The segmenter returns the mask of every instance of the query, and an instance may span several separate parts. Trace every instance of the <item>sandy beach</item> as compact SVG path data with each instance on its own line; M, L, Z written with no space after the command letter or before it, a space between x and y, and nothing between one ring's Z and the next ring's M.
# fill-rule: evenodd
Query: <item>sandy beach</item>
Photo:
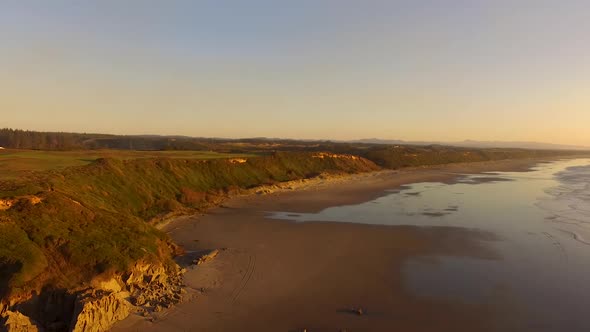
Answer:
M460 175L494 171L525 171L542 160L528 159L474 163L371 173L333 179L315 179L298 186L275 190L269 194L234 197L205 215L179 218L166 225L165 229L178 244L185 248L188 254L178 259L186 264L207 250L220 249L216 258L197 266L189 265L185 280L188 292L186 301L173 308L158 314L154 321L135 315L117 324L114 331L304 331L480 331L492 331L510 319L511 306L504 294L485 303L471 304L437 298L416 297L405 289L401 275L402 264L409 258L427 258L439 255L496 259L495 255L485 244L497 240L493 234L474 230L448 227L385 226L321 222L304 224L265 218L268 211L314 212L332 206L360 203L379 197L404 184L429 181L451 182Z

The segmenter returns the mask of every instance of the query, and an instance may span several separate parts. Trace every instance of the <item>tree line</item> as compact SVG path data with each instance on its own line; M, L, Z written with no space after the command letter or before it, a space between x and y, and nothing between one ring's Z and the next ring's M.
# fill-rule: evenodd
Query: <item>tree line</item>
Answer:
M43 132L6 128L0 130L0 147L15 149L52 150L106 149L139 150L205 150L209 148L207 142L196 138L184 137L150 136L136 136L78 133L56 132Z
M83 148L83 137L86 134L79 134L56 132L40 132L6 128L0 129L0 146L5 148L20 149L33 149L56 150L66 150L79 148Z

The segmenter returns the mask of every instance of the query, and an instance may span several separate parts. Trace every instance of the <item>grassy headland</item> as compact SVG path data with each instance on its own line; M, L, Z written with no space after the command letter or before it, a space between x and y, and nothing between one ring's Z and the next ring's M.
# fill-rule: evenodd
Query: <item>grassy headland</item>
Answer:
M258 186L312 177L325 173L358 173L381 169L463 162L554 156L581 152L541 151L510 149L475 149L433 146L427 147L329 143L246 141L209 143L207 151L144 151L122 150L49 151L29 150L0 150L0 303L15 303L29 299L34 292L38 294L51 290L79 291L89 287L94 279L126 274L138 261L174 266L172 259L177 249L167 236L154 227L154 221L174 214L195 212L217 204L230 194Z
M98 159L86 165L30 173L24 178L0 181L4 209L0 215L0 261L3 295L21 296L44 287L71 289L83 286L93 278L101 274L123 273L135 262L141 259L167 261L172 257L172 247L165 235L148 223L153 218L177 211L192 211L203 208L227 194L244 188L313 176L327 172L340 172L351 173L377 170L378 166L367 160L350 156L330 156L313 153L277 153L270 156L209 160L178 158Z

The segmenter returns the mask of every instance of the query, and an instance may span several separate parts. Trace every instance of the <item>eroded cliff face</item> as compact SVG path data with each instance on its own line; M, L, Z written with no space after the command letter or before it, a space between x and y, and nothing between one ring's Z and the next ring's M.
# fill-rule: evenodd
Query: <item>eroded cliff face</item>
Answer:
M138 262L127 273L107 278L93 280L88 288L74 292L67 292L63 290L47 290L24 301L0 304L0 332L3 324L5 331L49 331L96 332L107 331L116 323L134 312L148 316L181 301L183 292L182 285L182 277L184 270L175 265L167 266L142 262Z
M162 266L147 265L140 263L135 265L129 274L125 278L125 287L130 293L130 300L133 305L139 307L139 311L146 313L161 311L164 308L168 308L181 300L183 292L182 285L182 276L185 270L177 267L173 269L167 269Z
M36 332L43 331L43 329L39 327L39 324L28 317L17 311L17 312L7 310L1 315L5 319L5 323L4 321L6 331L15 332Z
M70 324L70 331L77 332L96 332L107 331L111 328L113 324L127 317L132 312L132 307L127 298L128 292L110 292L101 290L81 295L74 311L72 321Z

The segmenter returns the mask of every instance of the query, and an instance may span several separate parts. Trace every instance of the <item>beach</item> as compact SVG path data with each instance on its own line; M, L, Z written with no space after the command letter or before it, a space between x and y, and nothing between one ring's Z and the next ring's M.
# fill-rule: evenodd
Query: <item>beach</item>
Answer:
M417 296L407 290L402 279L402 265L409 259L429 259L435 256L443 256L500 259L487 244L498 240L493 233L457 227L390 226L327 222L300 223L267 219L269 211L316 212L328 207L366 202L381 196L403 185L419 182L442 182L451 183L461 175L497 171L525 171L543 160L525 159L461 164L360 174L346 177L312 179L298 186L287 185L264 193L233 197L204 215L178 218L163 227L176 243L183 247L186 254L178 260L188 268L185 277L187 292L183 303L157 314L153 320L135 314L115 326L115 331L311 331L493 331L511 319L512 309L509 294L500 294L482 303L469 303L456 300ZM220 250L216 257L199 265L191 265L193 259L213 249Z

